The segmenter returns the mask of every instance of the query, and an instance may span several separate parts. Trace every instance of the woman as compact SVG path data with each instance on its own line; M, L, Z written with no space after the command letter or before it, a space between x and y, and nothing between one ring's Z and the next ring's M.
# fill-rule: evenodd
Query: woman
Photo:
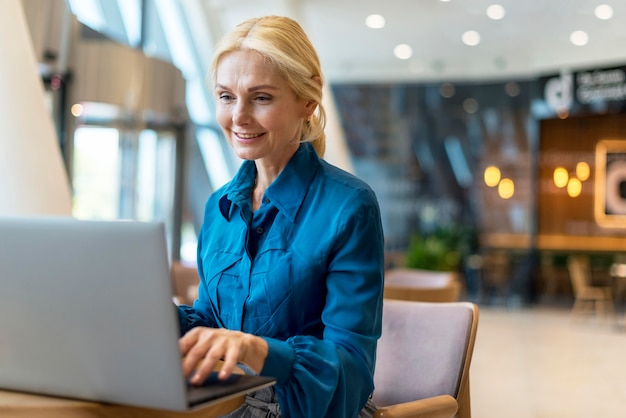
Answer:
M369 399L372 392L376 345L381 329L383 270L383 237L379 209L374 193L364 182L322 160L325 144L321 70L316 52L300 26L290 18L271 16L244 21L220 41L216 48L209 79L215 94L217 119L235 153L244 160L233 180L209 197L198 241L198 267L201 280L198 296L192 307L179 306L182 334L180 341L184 371L193 384L200 384L221 360L220 378L227 378L238 365L252 373L277 377L275 386L252 394L232 417L256 416L302 418L371 416L374 408Z

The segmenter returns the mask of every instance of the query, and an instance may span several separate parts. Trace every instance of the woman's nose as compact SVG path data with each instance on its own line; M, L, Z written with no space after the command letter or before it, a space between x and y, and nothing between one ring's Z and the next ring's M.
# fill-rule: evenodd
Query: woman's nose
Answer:
M240 126L249 123L250 119L251 119L249 106L243 101L238 101L234 107L232 117L233 123Z

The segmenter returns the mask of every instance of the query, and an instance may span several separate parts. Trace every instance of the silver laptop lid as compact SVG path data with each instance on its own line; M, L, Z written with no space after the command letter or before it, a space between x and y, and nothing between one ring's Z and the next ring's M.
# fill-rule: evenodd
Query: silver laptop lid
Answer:
M178 410L187 409L178 343L178 323L174 306L163 224L129 221L86 221L60 217L30 217L26 218L0 218L0 388L85 399Z

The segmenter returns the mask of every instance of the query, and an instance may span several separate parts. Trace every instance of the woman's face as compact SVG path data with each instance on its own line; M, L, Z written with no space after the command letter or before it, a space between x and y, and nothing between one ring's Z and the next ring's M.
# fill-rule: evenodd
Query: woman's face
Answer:
M285 166L299 145L302 123L315 109L315 103L310 102L297 98L285 80L274 67L259 54L251 51L237 51L226 54L217 65L215 90L216 94L216 112L217 120L238 157L247 160L259 160L280 170Z

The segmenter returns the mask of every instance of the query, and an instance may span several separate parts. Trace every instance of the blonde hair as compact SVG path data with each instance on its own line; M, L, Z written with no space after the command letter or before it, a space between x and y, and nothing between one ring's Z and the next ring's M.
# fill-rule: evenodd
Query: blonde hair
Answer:
M314 102L318 105L309 120L303 122L301 142L311 142L319 156L323 157L325 150L325 130L326 117L322 102L322 92L323 80L320 63L317 53L303 29L297 22L289 18L280 16L266 16L246 20L238 25L218 42L210 68L208 80L210 89L215 87L217 66L224 55L231 52L244 50L257 52L270 61L285 79L298 98Z

